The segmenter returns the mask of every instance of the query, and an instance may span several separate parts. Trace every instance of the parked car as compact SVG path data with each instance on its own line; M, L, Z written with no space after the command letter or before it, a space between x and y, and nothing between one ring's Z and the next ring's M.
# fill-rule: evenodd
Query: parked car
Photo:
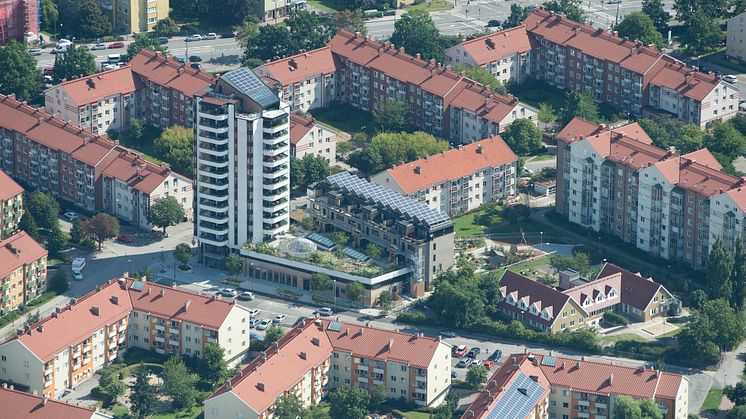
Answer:
M31 49L29 50L29 54L33 56L38 56L42 54L42 50L37 48L33 49Z
M107 45L103 43L97 43L91 47L91 50L103 50L107 49Z
M124 234L117 237L117 241L124 243L133 243L134 241L134 240L131 236Z
M481 353L481 349L477 347L475 347L471 349L466 356L471 358L475 358Z
M191 55L193 56L189 56L189 62L193 62L191 63L197 62L201 62L202 60L200 56L196 55Z
M461 368L465 368L469 367L472 363L473 360L470 358L463 357L465 358L461 358L457 364L456 367Z
M62 54L67 52L71 44L66 44L58 46L51 51L50 52L50 53L55 54Z
M81 272L79 271L73 271L72 273L74 280L78 280L79 281L83 279L83 276Z
M180 63L185 63L186 60L182 57L173 57L174 60Z
M271 322L269 319L261 319L257 325L256 324L256 329L261 330L265 330L270 326Z
M452 350L452 354L456 357L462 357L468 352L468 348L464 345L457 345L459 346L454 346Z
M455 370L452 370L451 374L451 378L453 379L457 378L457 374Z
M256 328L260 322L259 319L253 318L252 317L249 321L249 327L252 328Z
M488 357L488 361L489 360L493 362L497 362L502 357L502 353L501 350L497 349Z
M490 360L485 360L483 363L486 369L491 370L494 365L494 362Z
M443 331L439 334L443 337L450 338L454 338L456 337L456 333L452 331Z
M185 42L201 41L204 38L200 35L198 34L194 34L189 36L185 39Z
M327 307L324 307L318 310L319 315L324 316L330 316L333 314L333 310L332 309Z
M227 297L236 297L238 294L236 290L231 288L224 288L219 291L220 295Z
M488 21L487 27L499 27L501 24L502 23L498 20L496 19L492 19Z
M169 42L169 38L165 37L159 37L158 40L160 44L167 44Z
M260 314L261 310L259 309L254 308L248 310L250 317L256 317Z
M738 78L734 75L726 75L722 78L727 82L731 83L735 83L738 82Z
M218 39L216 38L218 37L216 33L211 32L207 34L203 39L208 40Z
M273 320L273 324L280 325L281 325L284 320L286 317L286 315L284 314L278 314Z
M235 33L232 31L226 31L219 34L220 38L231 38L235 37Z
M107 63L106 63L102 65L102 70L106 71L111 70L113 70L121 68L121 66L117 64Z
M194 69L199 70L203 67L202 66L200 63L196 63L196 62L194 63L190 63L190 67Z
M126 45L122 42L114 42L110 44L109 44L107 48L110 49L115 49L124 48L125 46Z
M237 298L240 300L246 301L250 301L254 299L255 297L253 293L249 291L244 291L239 294Z
M471 366L477 366L482 365L483 361L480 359L474 359L471 364Z
M65 218L69 220L69 221L73 221L78 218L78 214L72 211L68 211L63 214Z
M48 75L44 75L43 78L44 82L47 84L53 84L53 77Z

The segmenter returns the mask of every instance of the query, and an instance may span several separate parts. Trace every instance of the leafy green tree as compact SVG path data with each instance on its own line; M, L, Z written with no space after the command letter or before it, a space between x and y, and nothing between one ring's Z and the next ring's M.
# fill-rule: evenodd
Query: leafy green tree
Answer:
M730 0L676 0L674 3L674 9L676 12L676 16L679 21L686 22L692 19L699 14L714 20L725 15L732 4Z
M741 342L746 335L746 323L743 322L742 314L733 309L729 304L727 300L721 299L706 301L699 315L707 318L713 325L717 325L713 331L714 335L713 341L719 346L722 351L731 351Z
M295 419L303 417L303 408L299 400L295 397L291 395L284 395L277 398L274 406L273 417L280 419Z
M634 399L628 396L619 396L615 403L613 419L663 419L663 416L655 402L651 399L646 399L640 400Z
M523 156L535 153L541 150L543 146L541 130L531 120L524 118L518 118L510 124L502 135L502 137L510 148L517 154Z
M98 38L111 33L112 27L110 19L104 14L99 4L94 0L82 0L77 12L76 32L81 38L90 39Z
M119 235L120 228L119 221L113 216L103 213L99 213L94 216L84 223L84 227L86 234L92 238L97 242L99 251L101 248L103 241L116 237Z
M127 386L121 381L109 370L105 368L101 370L100 375L98 388L103 398L103 404L107 407L116 404L118 398L125 394Z
M691 307L700 311L704 305L704 303L708 301L708 297L706 292L701 289L697 289L693 291L690 296Z
M696 125L690 124L686 124L678 131L677 136L678 141L674 145L679 153L684 154L692 152L701 149L703 146L706 132L700 129Z
M725 419L746 419L746 406L742 405L739 405L735 406L730 410L726 413Z
M345 288L346 294L349 300L357 302L363 297L364 291L364 287L358 282L350 282Z
M69 48L67 52L63 54L56 54L53 69L54 78L57 82L74 79L94 74L97 70L94 55L86 50L77 47L73 44Z
M585 16L582 10L581 0L551 0L544 2L543 6L546 10L564 14L569 19L578 22L585 23Z
M383 253L383 251L381 247L373 243L368 243L365 248L365 254L371 258L374 259L380 259Z
M291 188L295 189L305 184L305 168L301 159L296 158L295 156L291 156L289 161L290 175L290 180Z
M458 258L455 269L451 269L440 274L435 282L435 289L428 301L428 306L447 325L455 327L468 327L474 324L485 315L486 297L481 289L479 279L475 273L475 267L463 257Z
M18 225L18 229L24 231L32 237L36 238L38 234L38 227L32 215L29 211L25 211L22 216Z
M55 32L59 18L59 12L56 4L54 0L41 0L40 4L41 12L40 18L43 29L50 32Z
M440 405L434 409L431 415L430 419L451 419L458 406L458 395L454 392L449 392L446 398L446 402Z
M305 10L296 10L290 14L285 23L289 31L292 44L293 55L303 50L308 51L317 49L323 47L331 39L331 34L327 26L322 23L318 15L314 12L309 12Z
M539 104L538 114L537 117L540 122L547 124L552 124L557 120L557 116L551 104L544 102Z
M626 37L632 40L638 40L647 45L653 44L660 49L664 47L665 43L662 34L656 28L654 23L648 15L642 12L634 12L626 15L622 21L615 28L621 37Z
M204 347L199 369L201 379L212 388L215 388L229 378L229 373L227 364L224 358L224 349L216 343L207 343Z
M475 365L477 366L472 366L468 369L465 380L472 388L476 389L480 387L486 380L488 375L488 371L484 366L480 365Z
M158 138L153 143L155 155L171 165L174 171L185 175L191 177L194 171L194 165L192 157L192 147L194 140L194 134L191 130L179 125L175 125L164 130Z
M342 246L347 245L349 242L350 236L346 232L340 231L336 231L330 234L330 239L336 244Z
M385 386L381 385L376 385L373 389L370 394L370 402L368 408L369 411L373 412L377 412L386 401L387 399L387 390Z
M238 255L234 253L230 253L225 257L224 262L225 270L231 275L237 275L242 272L244 267L243 263L243 259Z
M184 243L180 243L175 247L174 252L174 256L182 265L188 263L192 256L192 251L189 245Z
M276 342L284 335L284 331L282 327L276 326L271 326L265 331L264 342L268 348L272 343Z
M164 36L168 37L179 33L180 29L174 20L169 17L166 17L156 22L153 29L154 33L158 36Z
M73 243L78 244L86 238L85 233L82 222L78 217L73 221L70 233L70 239Z
M665 35L668 28L668 23L671 17L669 13L663 8L663 4L661 0L643 0L642 5L642 12L644 13L652 20L655 27L660 33Z
M370 403L370 395L366 390L358 387L348 386L342 386L330 392L328 398L330 406L329 412L332 419L361 419L365 418L368 412L368 407Z
M293 55L294 51L290 33L285 25L281 24L261 26L253 42L249 42L244 50L243 65L252 67L250 64L262 63L266 59L272 60L287 56Z
M308 153L303 158L298 161L302 167L302 171L303 175L302 182L303 185L309 185L324 179L331 174L331 169L329 165L329 161L324 156Z
M381 132L389 131L394 132L405 131L409 123L409 108L406 102L397 100L386 100L378 103L378 107L373 109L373 120L375 129Z
M493 74L485 68L480 66L470 66L458 63L453 66L453 70L459 73L463 72L465 76L486 86L490 87L491 90L502 94L507 94L507 90Z
M720 122L715 122L711 124L711 133L705 138L704 143L709 150L714 153L721 153L728 157L732 160L746 152L746 137L737 130L732 124Z
M253 17L248 18L243 22L239 25L235 27L236 34L236 38L240 46L245 49L249 45L254 41L259 34L259 22L258 18L251 16Z
M363 36L367 35L367 29L363 15L363 13L359 10L353 10L345 9L333 14L330 23L330 29L333 35L343 29L347 30L353 33L359 32Z
M742 382L738 382L735 386L727 385L724 389L724 393L728 399L736 405L746 405L746 383Z
M582 276L585 277L589 276L592 271L590 267L590 259L587 253L580 252L572 256L564 256L555 254L550 257L550 264L557 272L568 269L571 269L577 272Z
M173 356L164 363L163 369L164 393L171 397L174 407L179 409L186 408L190 408L194 405L197 394L195 387L198 380L196 375L189 372L182 358L178 356Z
M686 45L693 54L697 55L702 54L718 46L724 38L723 34L716 19L711 18L702 13L696 13L689 19L685 21L684 28L681 34L680 39L681 43Z
M379 294L378 303L383 310L388 310L391 308L392 304L392 295L390 291L386 290L387 291L383 291Z
M310 279L310 286L311 290L318 291L322 291L326 290L331 289L331 281L328 275L321 273L314 273Z
M163 234L166 235L166 228L170 226L174 226L184 220L185 212L183 207L174 196L169 195L158 199L151 205L148 217L149 222L155 226L163 229Z
M39 310L37 309L36 311L28 313L25 320L24 325L28 327L30 327L34 325L40 321L41 320L41 316Z
M59 257L64 249L68 239L67 234L60 229L59 225L55 225L48 231L47 236L47 249L51 257Z
M0 48L0 93L7 95L14 94L19 101L32 101L40 99L40 95L43 87L42 83L43 75L41 69L36 67L36 60L28 53L25 45L14 41L10 41L2 48Z
M165 54L169 50L165 44L161 44L157 37L150 34L135 34L134 40L127 48L127 60L129 60L139 53L140 50L147 49Z
M348 161L355 167L368 174L374 174L398 164L411 161L443 151L448 150L448 143L437 139L429 134L421 132L413 133L381 133L376 135L364 145L363 149L350 154Z
M56 294L60 295L64 293L69 290L69 279L67 273L62 269L57 269L55 273L51 278L48 283L48 289L55 292Z
M577 91L571 91L566 94L566 99L565 113L563 116L563 124L566 124L576 116L583 119L593 122L600 122L599 110L598 106L594 99L590 94Z
M734 264L734 260L732 255L726 248L721 238L717 237L710 252L707 267L707 286L709 290L708 294L711 299L722 298L726 300L730 299L732 295L732 279Z
M58 202L50 195L37 190L33 192L26 197L26 208L31 214L39 227L48 230L59 224L58 215L60 210Z
M444 55L444 43L440 34L428 12L422 9L415 9L409 11L396 20L390 40L396 47L404 47L406 52L413 55L419 53L426 60L434 59L442 62Z
M507 19L502 23L502 28L507 29L512 28L521 25L528 16L530 12L528 7L515 3L510 5L510 13Z
M730 301L731 306L736 310L739 311L744 307L744 303L746 303L746 246L740 236L736 241L734 260L734 264L732 284L732 293Z
M150 383L148 370L142 362L134 372L135 381L131 386L130 400L131 404L131 411L136 414L138 418L144 418L153 414L155 410L157 402L156 387Z

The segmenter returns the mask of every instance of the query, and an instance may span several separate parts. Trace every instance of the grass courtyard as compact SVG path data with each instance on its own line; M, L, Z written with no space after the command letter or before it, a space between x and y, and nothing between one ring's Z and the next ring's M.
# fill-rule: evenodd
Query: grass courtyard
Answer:
M372 116L369 112L361 111L350 106L338 105L333 105L328 107L315 109L308 112L321 124L338 131L343 131L348 133L353 136L356 134L364 132L369 133L372 131Z

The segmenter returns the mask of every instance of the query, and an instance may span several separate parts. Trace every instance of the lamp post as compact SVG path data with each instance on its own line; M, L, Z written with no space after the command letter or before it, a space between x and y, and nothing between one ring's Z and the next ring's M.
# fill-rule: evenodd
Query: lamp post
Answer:
M333 285L334 303L334 311L336 314L337 310L337 294L336 279L333 279Z
M132 275L131 268L131 259L128 259L128 276L131 276Z
M540 234L540 245L543 245L543 231L541 231Z
M249 272L251 285L252 293L254 290L254 282L251 277L254 276L254 264L252 261L250 264L250 268Z

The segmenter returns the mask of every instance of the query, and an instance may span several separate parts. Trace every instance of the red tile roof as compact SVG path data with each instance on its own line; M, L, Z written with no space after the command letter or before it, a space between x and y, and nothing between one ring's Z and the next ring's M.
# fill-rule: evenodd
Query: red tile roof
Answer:
M307 133L313 129L317 122L312 117L305 115L300 115L295 113L291 113L290 118L290 140L292 145L297 145L300 141Z
M558 318L560 313L570 299L570 296L518 274L510 271L506 270L500 280L500 292L507 298L510 294L517 303L522 299L526 298L526 315L533 317L536 322L549 326ZM536 302L540 313L546 308L551 316L551 320L547 320L537 315L533 315L527 310ZM512 307L505 301L503 303L504 307Z
M318 75L327 75L333 73L337 70L337 66L329 45L319 49L302 53L289 57L263 64L256 69L258 73L265 74L277 81L283 86L287 86Z
M502 139L498 135L494 137L472 143L437 154L407 163L388 169L388 173L407 195L431 187L447 180L454 180L471 175L484 169L512 163L517 161L517 157Z
M710 197L714 195L723 193L729 190L742 185L744 183L742 178L736 177L710 167L704 165L689 159L680 158L679 181L677 185L682 188L706 197Z
M53 400L46 400L41 397L9 388L0 388L0 405L2 409L0 416L5 419L91 419L95 412L93 410Z
M127 183L132 187L146 194L150 194L168 178L173 173L167 165L159 166L149 162L135 153L122 147L118 147L119 154L118 158L108 165L104 171L104 175L115 178Z
M137 85L129 65L116 69L97 73L89 76L71 80L62 83L47 90L61 89L65 91L71 100L78 106L82 106L93 102L97 102L116 94L129 94L135 92Z
M663 372L660 376L659 384L656 390L656 397L668 399L672 400L676 400L681 382L685 379L682 375Z
M722 170L722 166L712 153L706 148L703 148L684 155L682 157L699 163L714 169L717 170Z
M2 170L0 170L0 200L8 200L24 192L24 189Z
M171 88L191 98L198 92L204 89L213 83L215 78L208 74L196 69L191 68L187 63L179 63L171 58L147 49L143 49L131 59L129 63L133 72L144 79L149 80L159 85Z
M741 210L746 210L746 187L739 186L739 187L732 189L727 192L728 195Z
M635 170L649 166L667 158L672 157L674 153L660 149L652 145L646 144L620 134L615 133L609 145L610 149L607 159L631 168Z
M704 99L721 81L715 74L706 74L692 69L681 63L668 57L666 64L655 74L650 83L659 86L663 86L676 91L681 95L687 97L700 101Z
M584 284L578 285L563 291L564 294L569 296L576 302L589 312L604 309L615 305L621 303L622 285L621 274L610 274L602 277L600 276L595 280ZM612 288L616 296L609 298L608 296ZM603 294L603 300L599 302L595 299L600 295L598 294ZM583 304L590 298L590 304L586 306Z
M4 278L15 270L24 265L29 264L43 257L47 256L48 252L30 236L25 231L21 231L0 242L0 278Z
M643 278L641 274L637 273L633 273L610 263L606 263L597 278L602 279L617 274L621 274L621 287L617 289L621 294L621 301L638 309L643 310L647 307L661 288L670 296L670 293L661 285L653 281L653 278Z
M574 117L556 136L556 140L569 143L592 135L596 135L607 130L603 124L596 124L578 117Z
M521 25L516 27L493 33L489 35L462 42L461 46L479 66L483 65L516 53L523 54L538 46L528 34L525 25Z

